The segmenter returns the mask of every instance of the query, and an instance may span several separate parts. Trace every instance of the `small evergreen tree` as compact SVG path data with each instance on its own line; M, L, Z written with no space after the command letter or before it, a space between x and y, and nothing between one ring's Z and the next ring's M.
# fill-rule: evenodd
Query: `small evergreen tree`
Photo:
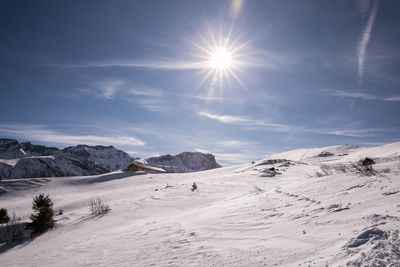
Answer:
M32 233L34 235L43 233L50 229L54 227L55 222L54 217L53 203L49 195L40 194L40 195L33 198L32 208L35 212L30 216L31 222L27 224L27 227L33 230Z
M1 208L0 211L0 224L4 223L8 223L10 219L9 215L8 214L7 209L3 208Z

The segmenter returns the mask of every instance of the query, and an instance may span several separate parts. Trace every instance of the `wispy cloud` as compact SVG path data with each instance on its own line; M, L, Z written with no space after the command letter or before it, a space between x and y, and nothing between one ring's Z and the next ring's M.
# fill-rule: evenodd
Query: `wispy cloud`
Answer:
M66 64L43 64L42 66L47 67L70 68L136 68L152 70L181 71L179 70L202 70L211 68L210 59L198 59L195 57L186 61L181 61L174 58L169 58L161 57L159 58L136 59L122 60L117 60L113 59L98 61L90 61ZM246 60L235 60L236 63L242 67L250 67L263 68L273 70L279 69L280 70L286 70L293 62L293 58L274 52L261 49L252 48L250 53L246 53Z
M379 99L377 96L369 94L358 92L348 92L339 90L327 89L322 89L321 92L323 92L328 95L340 97L357 98L367 100L374 100Z
M203 101L210 102L225 102L230 101L228 102L233 102L237 101L237 100L233 98L223 97L214 96L200 95L185 95L185 97L186 97Z
M370 5L370 0L358 0L357 2L359 10L360 13L362 17L366 16L368 12Z
M236 140L230 139L232 140L225 140L217 142L217 144L223 146L223 147L234 148L240 148L252 146L259 144L255 142L251 142L240 140Z
M165 59L161 60L131 60L121 61L117 60L101 61L86 62L74 64L48 64L44 66L53 67L80 68L96 68L113 67L136 68L152 69L157 70L189 70L204 69L210 64L206 61L195 62L187 61L177 61L173 59Z
M220 153L203 149L198 148L194 150L197 152L206 153L210 153L214 155L216 159L217 162L223 165L229 165L240 164L248 162L252 160L254 160L261 159L263 156L260 157L258 154L254 153Z
M348 92L340 90L326 89L322 89L321 92L323 92L328 95L340 97L352 98L356 98L366 100L372 100L389 101L393 102L400 101L400 96L385 97L375 96L377 95L368 94L360 92Z
M278 131L286 132L294 130L295 127L289 125L272 123L266 122L267 121L256 120L244 117L239 116L225 115L221 115L213 114L205 112L198 112L199 117L203 117L218 121L223 123L230 124L242 124L250 126L256 126L269 127L274 129Z
M389 97L383 99L386 101L400 101L400 96L392 96L394 97Z
M125 91L125 99L131 102L139 105L145 109L149 111L158 112L165 112L173 110L174 108L169 101L166 100L167 96L163 91L157 89L144 86L135 86L126 90Z
M358 71L360 82L362 82L364 75L364 69L366 56L366 52L367 46L370 40L371 34L372 29L374 24L377 12L379 0L375 0L374 4L370 13L368 19L367 23L362 33L361 39L358 44L357 50L358 62ZM367 6L366 1L361 1L362 4L360 5L361 9L360 13L365 13L368 8L369 4L369 1Z
M308 129L310 130L306 130L306 132L314 133L318 134L333 135L351 137L365 138L368 137L375 137L377 136L377 132L381 132L385 129Z
M225 115L219 115L203 112L199 112L198 115L211 119L219 121L223 123L251 123L254 121L241 117L237 116Z
M125 91L129 94L130 94L138 96L155 97L160 97L164 96L164 92L163 92L160 90L152 88L145 86L133 86L133 88L130 88Z
M291 133L295 132L299 132L315 134L332 135L344 136L351 137L371 137L378 136L378 132L385 132L398 131L393 129L379 128L374 128L364 129L360 128L356 129L348 128L342 129L344 128L307 128L302 126L298 126L282 124L275 124L257 120L242 117L227 115L219 115L202 112L199 112L198 115L204 117L224 123L229 124L235 124L251 126L257 126L249 129L256 130L267 130L277 132Z
M169 102L165 100L166 95L163 91L153 88L147 86L139 85L132 84L128 82L120 80L112 80L110 81L97 81L90 84L86 87L77 89L77 91L81 94L93 97L99 99L107 100L116 99L118 96L125 100L133 103L147 110L155 112L172 110L173 106L169 104Z
M156 112L165 112L169 111L174 110L174 106L164 101L163 99L159 98L134 98L129 97L127 100L133 103L137 104L143 108L149 111Z
M74 145L81 144L94 145L135 146L144 146L145 142L133 136L122 136L118 135L112 136L104 136L88 134L89 135L76 135L50 129L42 125L28 124L0 124L0 134L32 141L43 142L50 144L61 145Z
M113 99L117 93L117 92L121 90L121 86L123 85L123 82L118 80L115 80L111 81L104 81L100 82L98 81L92 84L91 85L90 87L86 87L77 89L80 93L98 98L103 99Z

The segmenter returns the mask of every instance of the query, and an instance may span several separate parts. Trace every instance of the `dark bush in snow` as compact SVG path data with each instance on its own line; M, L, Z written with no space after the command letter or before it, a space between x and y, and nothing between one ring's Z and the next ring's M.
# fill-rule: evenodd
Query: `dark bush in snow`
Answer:
M373 175L375 174L375 170L373 168L374 163L375 165L375 161L372 159L367 157L365 158L360 160L356 163L352 164L353 168L357 171L364 175L368 176Z
M32 229L32 235L44 233L48 230L53 228L55 223L54 217L53 202L48 195L41 194L33 198L33 203L32 208L35 212L30 216L31 222L27 224L27 228Z
M30 231L26 229L26 223L19 221L21 220L14 215L16 214L13 214L13 215L5 225L0 226L0 243L20 242L25 240L29 238L29 233Z
M10 218L8 214L7 209L3 208L1 208L0 211L0 224L7 223L9 222Z
M192 185L191 191L193 191L197 190L197 184L194 182Z

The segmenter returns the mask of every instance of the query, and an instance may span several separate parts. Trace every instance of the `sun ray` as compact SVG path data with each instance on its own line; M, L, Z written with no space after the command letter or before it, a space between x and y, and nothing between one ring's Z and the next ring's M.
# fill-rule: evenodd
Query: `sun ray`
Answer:
M214 70L210 69L201 81L199 87L200 89L202 85L207 81L211 74L212 75L214 72Z
M235 74L233 70L229 69L228 70L234 79L246 90L248 90L247 88L237 75Z
M215 40L214 33L213 33L211 28L208 24L208 29L210 37L211 38L212 44L214 47L218 47L217 41Z

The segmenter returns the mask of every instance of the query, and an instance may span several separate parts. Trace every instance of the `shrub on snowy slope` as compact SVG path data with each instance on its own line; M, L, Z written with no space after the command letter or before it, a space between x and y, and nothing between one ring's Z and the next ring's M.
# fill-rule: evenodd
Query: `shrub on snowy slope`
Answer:
M94 198L89 201L89 207L92 215L103 215L109 212L111 209L108 204L104 203L98 196L98 198Z
M375 165L375 161L372 159L367 157L365 158L360 160L352 165L355 170L359 172L363 175L368 176L374 175L376 173L374 169L373 168L374 163Z
M9 222L10 218L8 214L7 209L3 208L1 208L0 211L0 224L7 223Z
M32 230L33 235L44 233L48 230L53 228L55 223L54 217L53 202L48 195L41 194L33 198L32 208L35 212L30 216L31 222L27 224L27 227Z
M15 242L21 242L28 239L29 237L29 233L30 231L26 229L26 223L22 222L20 218L17 218L15 214L13 214L13 215L8 221L5 225L0 226L0 244L3 243L8 244L6 243Z

